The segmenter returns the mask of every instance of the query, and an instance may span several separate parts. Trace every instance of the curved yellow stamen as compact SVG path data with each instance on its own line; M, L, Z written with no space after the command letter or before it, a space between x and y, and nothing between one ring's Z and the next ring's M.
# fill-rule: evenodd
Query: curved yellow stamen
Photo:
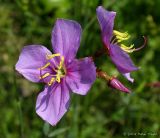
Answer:
M51 73L46 73L42 76L40 76L40 79L43 79L51 75L49 74Z
M50 87L53 83L54 81L55 83L55 78L53 76L50 81L49 80L48 84Z
M59 84L60 80L60 78L62 78L64 76L65 72L65 70L63 66L65 65L63 65L64 63L64 56L62 56L61 59L60 64L59 64L56 76L56 80Z
M60 53L56 53L58 54L53 54L51 55L47 54L46 56L46 60L47 58L48 60L53 58L56 57L60 56Z
M116 30L113 30L113 34L116 36L122 37L125 38L129 36L129 34L127 32L123 33Z
M133 44L129 46L127 46L123 44L120 45L120 46L125 49L132 49L134 46L134 44Z
M123 44L121 44L120 47L126 52L130 53L134 52L135 48L133 48L134 46L134 44L133 44L129 46L127 46Z
M63 67L64 61L64 56L62 56L61 59L60 63L58 67L58 69L61 69Z
M38 70L42 70L46 68L50 65L50 62L47 63L43 66L39 68L38 69Z
M127 32L123 33L122 33L118 31L114 30L113 33L116 38L118 43L122 42L123 41L127 40L131 37L130 36Z
M129 35L126 37L116 36L116 38L117 38L119 42L126 40L127 40L131 37Z
M119 42L120 47L126 52L131 53L136 50L135 49L134 47L133 49L134 45L133 44L129 46L127 46L123 44L121 44L121 42L129 39L130 37L130 36L127 32L123 33L115 30L114 29L113 34L115 36L115 40L118 44Z

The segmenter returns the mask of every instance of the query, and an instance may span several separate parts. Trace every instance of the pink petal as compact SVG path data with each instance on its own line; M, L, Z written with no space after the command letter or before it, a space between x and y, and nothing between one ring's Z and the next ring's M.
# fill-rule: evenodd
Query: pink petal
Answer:
M37 69L43 66L47 63L46 58L46 54L51 54L51 53L48 49L41 45L27 45L29 46L25 46L22 50L21 55L20 53L19 59L15 67L17 71L21 74L27 79L33 82L39 82L40 80L40 70Z
M55 125L56 125L66 112L69 106L69 101L70 97L69 95L69 91L64 81L63 80L61 84L56 84L52 87L45 87L44 91L39 94L37 99L36 106L36 113L44 120L50 124L54 126Z
M135 79L131 78L130 73L125 73L123 74L127 79L128 80L133 83L135 81L133 80Z
M68 67L68 74L66 78L66 81L69 86L73 92L78 94L85 95L86 95L89 90L94 82L96 78L96 68L92 60L90 59L92 58L84 58L80 60L74 60Z
M113 45L113 43L110 47L110 51L109 51L111 59L117 68L119 72L123 74L129 81L133 82L133 81L132 77L131 79L129 73L133 71L135 71L139 69L139 68L136 67L131 59L128 54L121 49L118 45Z
M81 34L82 30L80 24L77 23L77 22L70 20L61 19L57 19L57 20L54 27L52 31L52 45L54 52L55 53L59 53L64 56L66 60L73 60L71 59L75 58L77 51L80 45Z
M109 49L110 42L112 37L114 23L115 15L116 17L116 12L110 11L105 10L102 6L100 6L96 9L97 13L97 17L101 28L102 36L102 38L103 42L108 49Z

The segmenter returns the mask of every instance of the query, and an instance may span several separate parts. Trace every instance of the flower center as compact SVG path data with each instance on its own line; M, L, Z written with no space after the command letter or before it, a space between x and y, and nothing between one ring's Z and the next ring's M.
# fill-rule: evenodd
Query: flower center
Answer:
M44 79L48 77L50 77L50 79L47 83L49 86L53 84L55 82L61 83L60 82L62 77L63 78L66 74L66 70L64 64L64 57L62 56L58 53L56 54L48 55L47 53L46 58L48 61L45 65L37 69L41 71L50 66L55 74L51 74L48 72L44 73L46 74L40 75L40 79ZM49 60L52 60L50 59L54 58L56 57L60 57L60 61L58 65L54 62L56 61L51 61L57 66L55 67L54 68Z

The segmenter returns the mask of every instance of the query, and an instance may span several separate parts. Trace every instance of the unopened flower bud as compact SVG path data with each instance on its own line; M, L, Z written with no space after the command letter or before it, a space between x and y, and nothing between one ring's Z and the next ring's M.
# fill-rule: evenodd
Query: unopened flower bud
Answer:
M111 78L108 84L110 87L121 91L123 92L130 93L131 91L122 84L118 79L113 77L114 78Z

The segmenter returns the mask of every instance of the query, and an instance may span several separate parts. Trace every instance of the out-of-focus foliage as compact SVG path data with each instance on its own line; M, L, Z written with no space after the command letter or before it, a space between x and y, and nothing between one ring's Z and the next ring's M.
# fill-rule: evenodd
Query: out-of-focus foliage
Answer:
M5 138L42 138L46 137L67 138L119 138L124 137L124 134L141 133L145 133L147 138L160 137L160 88L156 88L148 87L148 83L160 81L160 14L159 10L160 4L159 0L103 0L17 0L0 0L0 82L0 137ZM100 35L100 29L96 17L96 6L103 5L106 9L116 11L117 13L115 25L115 29L123 32L127 31L133 36L131 43L135 43L137 46L142 44L141 38L142 34L148 37L148 44L144 49L131 55L136 65L142 68L138 71L131 74L135 79L135 83L131 84L120 75L117 77L127 86L132 88L132 94L126 94L110 89L103 80L97 79L87 96L72 95L71 105L69 110L57 126L52 127L44 123L36 114L35 109L36 97L39 92L43 90L43 85L39 84L34 84L26 80L16 73L14 67L23 46L29 44L42 44L51 49L50 34L56 18L66 18L75 20L79 22L84 30L80 49L78 53L78 58L85 56L91 55L102 47ZM116 68L112 64L109 58L105 56L97 60L96 64L102 69L106 71L111 75L118 75Z

